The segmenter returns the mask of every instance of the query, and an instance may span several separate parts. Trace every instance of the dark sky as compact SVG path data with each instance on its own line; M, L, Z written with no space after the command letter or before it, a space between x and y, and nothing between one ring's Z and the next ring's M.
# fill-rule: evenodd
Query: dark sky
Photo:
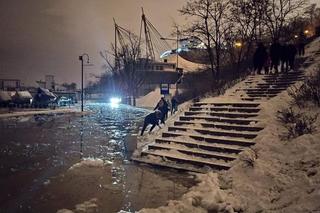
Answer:
M185 0L40 0L12 0L8 1L0 0L0 78L20 78L26 85L34 84L35 80L44 79L44 75L48 74L52 74L56 76L56 81L60 83L65 82L80 82L80 63L77 57L86 51L91 57L91 61L96 65L86 69L88 73L93 73L97 74L101 73L101 66L102 60L98 53L102 50L106 49L114 39L113 34L113 23L112 18L114 17L120 25L131 30L138 32L140 26L141 6L143 6L146 14L152 22L164 36L168 36L172 30L173 21L180 22L184 19L179 16L177 10L181 8Z

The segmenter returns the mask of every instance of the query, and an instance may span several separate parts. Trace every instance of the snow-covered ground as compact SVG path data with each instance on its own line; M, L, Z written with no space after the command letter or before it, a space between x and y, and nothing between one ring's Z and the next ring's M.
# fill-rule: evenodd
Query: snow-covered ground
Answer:
M261 110L259 118L266 125L265 129L261 131L256 140L256 145L241 154L240 158L236 160L234 166L228 171L216 173L210 173L203 175L198 175L199 184L194 187L179 200L172 200L165 206L155 209L143 209L139 212L146 213L157 213L212 212L320 212L320 128L320 118L316 122L317 130L312 134L307 134L291 140L284 140L282 136L286 130L283 126L277 119L277 112L289 106L291 102L290 98L286 92L282 92L276 97L265 102L261 102ZM305 66L301 68L305 70L306 75L310 75L320 69L316 69L320 64L320 37L308 45L307 49ZM236 95L235 91L245 85L241 82L226 92L227 95L223 97L209 97L204 101L234 101L239 99L239 95ZM320 113L320 109L315 107L310 106L301 110L305 113L310 114ZM142 140L152 141L158 134L142 138ZM254 166L251 166L243 160L248 158L252 160Z
M65 108L51 109L33 110L15 111L6 113L2 113L0 114L0 118L21 117L20 116L40 115L57 114L76 113L81 113L80 109L76 108L72 107L74 108ZM83 112L84 114L87 112Z

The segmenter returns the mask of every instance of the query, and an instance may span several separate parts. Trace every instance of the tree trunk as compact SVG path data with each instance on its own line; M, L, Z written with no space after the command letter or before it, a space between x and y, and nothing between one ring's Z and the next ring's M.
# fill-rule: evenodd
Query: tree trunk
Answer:
M213 78L215 78L215 74L214 65L213 56L211 46L210 36L209 32L208 21L206 17L205 22L206 32L207 36L206 34L207 40L207 50L210 62L211 70Z

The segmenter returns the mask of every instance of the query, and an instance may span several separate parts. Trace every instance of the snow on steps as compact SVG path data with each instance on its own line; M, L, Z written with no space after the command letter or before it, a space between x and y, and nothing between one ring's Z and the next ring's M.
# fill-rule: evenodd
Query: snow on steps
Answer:
M155 139L154 143L150 144L147 149L142 151L141 158L133 158L133 160L160 166L173 167L177 169L183 169L193 171L208 171L208 168L215 170L227 169L231 167L231 162L236 159L239 153L247 147L255 144L253 140L262 127L257 127L258 120L252 118L257 116L260 109L259 107L260 103L244 102L220 102L219 103L203 102L194 103L179 120L175 121L173 125L168 127L168 131L162 133L162 137Z
M257 134L249 132L237 131L220 130L216 129L206 128L188 127L182 127L172 126L174 127L169 127L168 130L170 132L193 132L200 133L204 135L221 136L233 137L240 138L247 138L252 139L256 137L257 135Z
M141 158L134 157L132 160L142 163L181 170L197 172L206 172L210 170L222 170L229 169L234 161L243 150L255 144L254 140L258 134L263 128L256 117L258 116L261 109L259 107L261 102L273 97L285 90L291 85L303 79L303 73L299 72L289 72L288 74L251 76L244 83L244 88L237 88L232 96L236 96L237 92L245 92L244 98L242 93L238 96L241 100L233 102L214 102L202 101L195 103L176 120L173 125L168 127L168 131L163 132L161 137L157 138L141 153Z
M176 126L184 126L195 125L204 127L219 128L217 129L229 130L248 131L259 131L263 129L263 127L250 126L244 125L233 125L217 122L214 123L210 122L199 122L193 121L195 122L185 121L175 121L174 124Z
M254 124L258 123L258 120L254 119L235 118L225 118L214 116L201 115L197 115L195 116L180 116L180 121L184 121L199 120L204 120L210 122L219 122L233 124L240 124L247 125Z

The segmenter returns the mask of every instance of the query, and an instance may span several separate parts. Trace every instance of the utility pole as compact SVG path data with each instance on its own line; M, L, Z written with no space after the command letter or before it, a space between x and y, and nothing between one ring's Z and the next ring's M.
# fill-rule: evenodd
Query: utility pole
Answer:
M84 62L83 64L84 56L88 57L87 58L87 59L86 63L89 64L89 55L85 53L83 54L80 56L79 55L79 59L81 62L81 112L83 112L84 104L83 99L84 101L84 88L83 90L84 84L84 77L83 79L84 73Z

